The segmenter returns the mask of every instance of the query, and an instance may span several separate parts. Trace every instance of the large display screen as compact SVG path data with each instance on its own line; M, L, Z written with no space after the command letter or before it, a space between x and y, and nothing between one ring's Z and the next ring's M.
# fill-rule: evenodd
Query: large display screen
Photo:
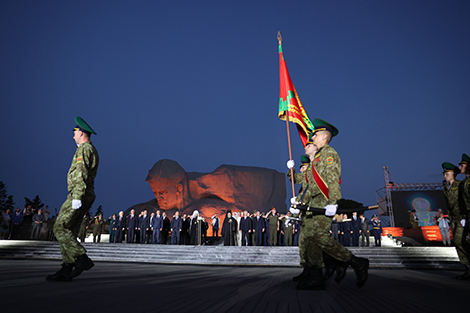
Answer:
M410 217L411 210L415 210L419 220L419 226L431 226L435 225L435 216L441 208L445 215L447 212L446 203L443 191L391 191L393 209L395 222L395 227L400 227L411 228Z

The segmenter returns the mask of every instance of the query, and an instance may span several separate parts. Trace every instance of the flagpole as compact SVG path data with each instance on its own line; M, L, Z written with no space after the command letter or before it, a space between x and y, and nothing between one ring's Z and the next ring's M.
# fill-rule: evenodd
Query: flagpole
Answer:
M290 136L289 119L288 108L287 106L286 117L287 136L288 142L289 160L292 160L291 138ZM296 197L295 193L294 176L294 172L293 168L290 169L291 177L292 197ZM280 33L280 31L278 31L277 40L278 38L279 45L281 45L282 41L282 37ZM288 107L288 102L287 105Z

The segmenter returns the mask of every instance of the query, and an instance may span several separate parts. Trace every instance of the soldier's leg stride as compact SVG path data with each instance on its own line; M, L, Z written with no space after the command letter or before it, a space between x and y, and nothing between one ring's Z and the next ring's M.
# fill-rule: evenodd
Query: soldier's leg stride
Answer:
M72 278L77 276L81 274L84 270L88 270L92 268L94 265L94 264L90 258L85 254L82 255L78 257L77 258L75 264L75 268L72 272L71 274Z
M356 284L359 288L363 286L366 282L368 277L369 259L357 257L353 255L350 261L348 262L354 270L356 275Z
M325 271L323 277L324 275L324 280L326 281L331 278L331 277L337 270L338 264L336 263L340 261L337 261L326 253L323 252L323 258L324 266Z
M308 277L304 279L299 280L299 281L296 288L298 290L325 290L326 288L321 267L311 267L309 271L310 273Z
M61 269L54 274L50 275L49 274L46 278L47 281L68 281L66 282L72 281L72 277L71 275L73 267L73 264L62 264L62 265Z
M306 279L310 274L310 268L308 266L304 265L303 267L303 271L298 275L292 278L293 281L298 281L304 279Z
M335 283L340 283L344 278L346 274L347 269L349 265L347 262L335 261L338 263L336 269Z
M459 280L470 280L470 266L468 265L464 265L465 269L465 272L463 274L456 277Z

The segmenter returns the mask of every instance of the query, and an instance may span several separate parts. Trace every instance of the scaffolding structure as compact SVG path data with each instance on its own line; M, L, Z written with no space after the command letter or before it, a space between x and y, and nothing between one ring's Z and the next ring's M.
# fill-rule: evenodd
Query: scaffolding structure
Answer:
M376 191L377 202L381 210L381 214L389 216L390 222L390 227L395 227L395 223L394 216L392 199L391 192L406 191L435 191L442 190L444 186L442 182L438 183L397 183L390 180L390 174L388 170L388 166L383 166L384 173L385 187L382 188Z

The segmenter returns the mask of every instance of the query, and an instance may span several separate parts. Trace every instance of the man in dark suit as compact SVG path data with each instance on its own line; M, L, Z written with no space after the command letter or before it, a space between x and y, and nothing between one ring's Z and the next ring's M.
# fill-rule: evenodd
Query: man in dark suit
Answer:
M182 220L182 227L181 238L180 243L184 245L188 245L190 242L189 230L190 228L190 217L185 214L184 213Z
M256 211L256 215L253 220L253 230L255 234L255 240L256 246L263 246L263 237L265 230L265 221L263 217L261 217L260 211Z
M124 217L124 212L120 210L119 215L116 219L114 226L115 236L115 242L118 243L122 243L122 241L126 226L126 220Z
M167 244L168 237L168 233L169 233L171 227L171 223L165 212L163 212L162 217L162 227L161 234L162 244Z
M151 236L151 240L149 239L149 243L150 241L153 245L155 242L154 234L155 234L154 228L155 218L155 214L156 213L152 212L149 219L149 237Z
M139 220L139 224L138 228L140 229L140 243L144 244L147 243L148 243L149 239L148 233L150 228L150 219L147 214L147 210L144 210L142 215Z
M163 218L161 215L159 210L157 210L156 215L152 221L152 222L151 226L153 230L152 239L152 243L155 244L155 243L160 244L161 242L161 232L163 225Z
M131 214L127 216L127 242L130 243L134 243L135 231L137 229L138 225L138 219L136 215L135 214L135 210L133 209L132 208L130 212Z
M370 231L370 223L368 219L364 217L364 213L360 214L361 226L361 246L364 246L369 247L370 245L369 239ZM366 246L365 244L365 240L367 244Z
M240 229L242 232L242 246L250 246L252 245L251 240L251 232L253 227L251 218L249 217L249 213L246 211L244 211L243 216L240 221Z
M351 228L352 246L359 246L359 239L361 228L361 221L359 217L357 216L357 212L353 212L352 215L351 224Z
M180 241L180 233L182 229L182 220L179 216L179 211L176 211L175 213L175 217L172 219L171 224L171 244L174 245L178 245Z

